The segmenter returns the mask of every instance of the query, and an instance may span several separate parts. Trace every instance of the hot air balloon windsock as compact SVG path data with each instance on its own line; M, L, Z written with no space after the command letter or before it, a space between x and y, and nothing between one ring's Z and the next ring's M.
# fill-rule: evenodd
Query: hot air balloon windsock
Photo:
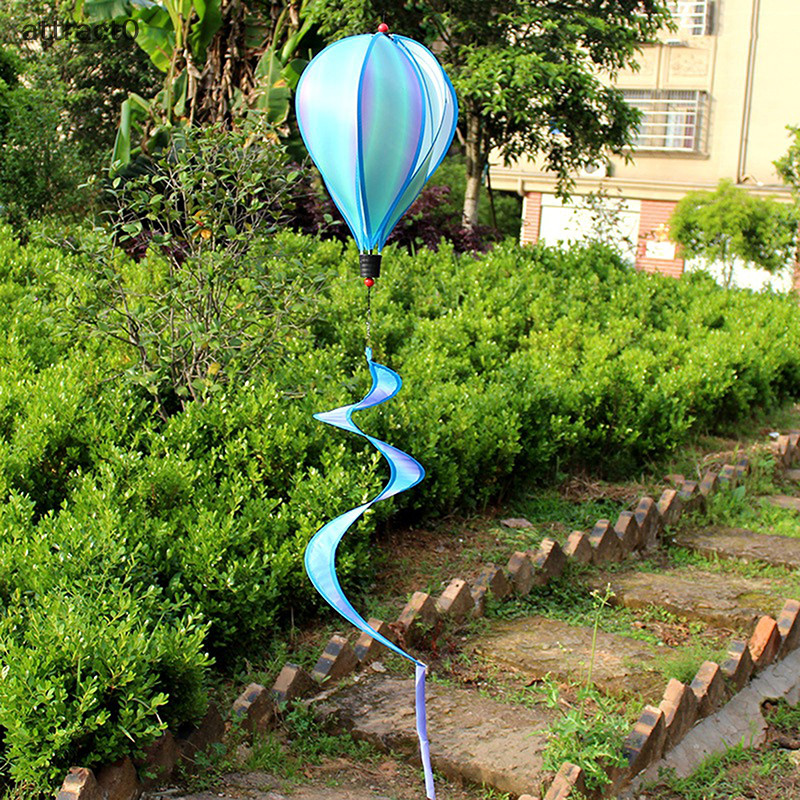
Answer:
M428 799L435 800L428 739L425 700L426 665L370 627L345 596L336 575L335 551L350 526L375 503L411 488L424 478L424 469L412 456L362 431L351 418L354 412L387 402L398 393L403 383L396 372L372 360L369 336L371 290L380 274L382 248L398 221L410 207L449 149L456 127L458 107L453 85L431 51L411 38L391 34L383 23L377 33L347 37L326 47L306 66L297 88L296 109L301 135L334 201L355 238L360 254L360 273L367 288L367 363L373 382L365 397L353 404L314 415L318 420L364 437L384 456L390 467L389 481L373 499L336 517L321 527L310 541L305 552L305 566L310 579L323 598L349 622L415 665L416 721Z

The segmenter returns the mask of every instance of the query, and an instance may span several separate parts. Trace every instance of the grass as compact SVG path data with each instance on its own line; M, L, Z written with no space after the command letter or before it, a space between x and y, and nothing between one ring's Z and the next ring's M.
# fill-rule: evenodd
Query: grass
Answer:
M573 530L591 528L598 519L603 518L615 519L621 509L619 501L607 499L591 500L582 503L570 501L554 490L547 490L525 495L510 505L510 515L523 517L536 526L546 525L550 526L559 525L569 532Z
M592 592L593 630L591 651L585 684L577 691L577 703L566 709L562 707L560 686L555 682L546 680L543 685L545 704L560 713L547 731L547 743L543 756L543 764L546 770L556 772L566 760L575 764L583 770L587 789L599 789L611 782L607 772L608 766L624 766L626 760L622 751L622 744L630 726L630 721L619 709L612 699L598 691L593 682L592 675L596 653L597 635L602 611L610 606L611 591L608 587L604 593Z
M775 459L771 452L762 448L752 454L750 462L751 470L744 482L733 489L718 491L709 500L704 509L683 516L680 521L678 531L711 525L747 529L760 533L796 537L800 537L800 517L796 511L780 508L771 504L764 496L782 494L793 491L796 487L787 485L782 473L777 469Z
M783 797L788 799L789 795L765 794L755 787L785 775L795 768L787 752L776 748L770 748L759 752L757 758L751 749L738 745L721 755L710 756L691 776L679 778L673 773L663 774L657 786L651 788L645 796L650 800L727 800L742 797L760 798L772 797L776 799Z
M301 778L306 767L320 764L324 759L345 758L360 763L375 763L380 756L377 750L367 742L354 740L348 733L329 733L308 707L298 704L285 714L277 731L253 734L250 746L243 746L247 738L244 731L234 723L224 741L211 744L205 751L196 754L193 769L184 771L180 776L182 784L192 791L206 790L218 784L226 773L242 771L261 771L287 782L293 782Z

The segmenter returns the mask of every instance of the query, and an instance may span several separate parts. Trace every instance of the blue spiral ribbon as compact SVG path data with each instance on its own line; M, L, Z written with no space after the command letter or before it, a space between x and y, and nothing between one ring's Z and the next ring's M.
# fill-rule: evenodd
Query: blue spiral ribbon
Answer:
M422 466L412 457L400 450L363 432L352 420L353 412L380 405L394 397L403 385L400 376L392 370L373 361L371 348L367 347L365 351L367 362L372 378L372 387L362 400L356 403L313 415L318 420L361 436L366 439L384 456L390 467L390 478L379 494L369 501L342 514L324 525L312 538L305 551L305 569L316 589L331 606L356 627L391 650L415 664L416 725L425 777L426 791L429 800L436 800L427 734L425 692L426 665L406 652L393 642L373 629L353 607L342 591L336 572L335 561L336 551L341 540L351 525L375 503L412 488L424 478L425 472Z

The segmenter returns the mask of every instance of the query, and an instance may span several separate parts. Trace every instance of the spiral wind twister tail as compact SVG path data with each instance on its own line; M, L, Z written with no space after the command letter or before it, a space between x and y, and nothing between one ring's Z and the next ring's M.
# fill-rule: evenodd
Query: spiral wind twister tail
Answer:
M356 403L313 415L316 419L366 438L384 457L390 466L390 477L383 489L371 500L342 514L324 525L312 538L305 551L305 566L312 583L325 600L345 618L359 629L391 650L415 664L415 687L417 732L424 771L427 797L431 800L435 800L435 795L427 734L425 694L426 665L373 629L353 607L342 591L335 569L336 550L346 531L373 504L411 488L424 479L424 469L415 459L398 449L363 432L352 420L352 412L376 406L389 400L397 394L403 384L399 375L389 368L373 361L371 348L367 347L365 352L372 379L372 387L362 400Z

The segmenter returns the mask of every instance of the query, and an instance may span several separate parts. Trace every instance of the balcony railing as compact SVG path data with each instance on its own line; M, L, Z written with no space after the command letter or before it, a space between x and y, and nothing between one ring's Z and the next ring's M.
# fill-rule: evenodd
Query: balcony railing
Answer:
M668 7L681 33L693 36L700 36L710 34L711 4L710 0L669 0Z
M634 143L635 150L653 150L692 153L701 153L705 151L705 136L708 125L708 95L705 91L691 90L623 90L626 102L642 111L642 117Z

